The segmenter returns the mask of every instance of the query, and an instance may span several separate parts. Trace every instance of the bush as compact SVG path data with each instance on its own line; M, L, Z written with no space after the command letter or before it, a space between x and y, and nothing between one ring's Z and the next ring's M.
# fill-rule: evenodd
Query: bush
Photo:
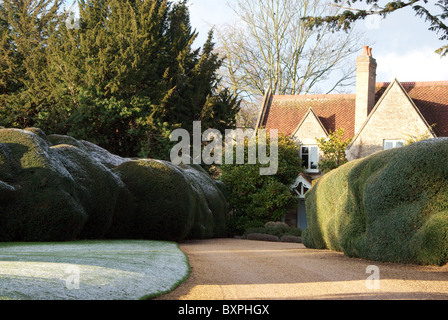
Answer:
M223 192L225 188L220 181L215 180L199 165L180 165L185 176L190 182L193 188L197 198L197 211L195 219L188 238L193 238L197 239L217 237L223 237L226 232L226 219L228 212L228 205L227 200Z
M278 221L274 222L275 221L268 221L264 226L268 232L268 233L272 234L276 234L279 236L280 236L292 229L289 225L283 222Z
M105 234L111 225L113 220L116 202L120 187L120 180L110 172L111 171L97 161L86 152L78 148L71 145L57 145L50 148L54 153L54 157L57 157L62 165L67 169L73 179L76 198L86 213L88 217L84 227L78 238L85 239L101 239Z
M221 190L225 189L221 183L216 183L202 168L194 166L179 167L167 162L155 160L134 160L118 157L87 141L79 141L68 136L48 135L35 127L26 130L12 129L0 129L0 241L60 241L80 239L98 239L102 238L127 239L180 240L186 237L197 238L224 236L227 210L227 200Z
M16 193L16 189L12 186L2 181L0 181L0 212L4 212L5 208L4 207L10 202L11 202L14 197Z
M172 240L177 241L185 238L192 239L199 239L221 237L225 235L226 217L228 208L227 201L218 184L200 166L192 165L175 166L168 162L157 160L136 160L123 163L114 169L127 187L120 191L115 212L115 217L108 236L115 238L136 238Z
M124 163L115 169L131 193L136 210L134 235L141 238L159 240L163 239L176 241L185 238L189 232L194 220L197 202L190 183L184 175L172 165L168 163L155 160L148 159L129 161Z
M249 240L268 241L275 242L279 242L280 240L277 236L268 234L260 233L251 233L247 235L247 239Z
M288 242L297 243L301 243L302 241L300 236L285 235L280 238L281 243L282 242Z
M108 239L140 239L139 234L135 233L135 227L137 222L136 213L136 208L138 204L135 202L131 193L124 184L119 189L115 205L112 223L109 227L104 237Z
M313 248L325 248L342 251L349 256L374 260L407 263L444 265L448 260L448 167L445 162L448 155L448 139L435 139L416 143L407 147L380 152L363 159L352 161L323 176L306 195L306 203L308 226L303 235L304 245Z
M280 135L278 141L278 169L277 174L265 176L260 175L260 170L261 164L247 164L248 156L248 143L246 140L245 154L246 164L225 164L221 166L221 170L222 174L220 180L225 183L230 207L232 211L228 218L228 232L231 234L242 234L247 228L254 227L261 227L267 222L273 220L279 220L286 214L288 209L297 204L297 202L290 190L290 186L299 173L302 171L302 163L299 153L299 149L295 142L286 136Z
M350 143L352 139L343 139L344 135L344 128L340 128L333 132L330 132L328 138L324 138L316 139L319 145L319 149L323 154L323 158L319 161L318 166L322 173L326 173L334 169L347 162L345 155L346 148Z
M49 143L41 137L29 131L12 129L0 129L0 142L2 146L0 170L0 181L5 183L15 188L14 197L9 197L8 201L2 203L2 211L0 217L0 241L59 241L70 240L78 236L88 218L88 215L77 199L75 182L67 170L53 154Z
M84 149L84 145L79 141L70 136L53 134L47 136L47 141L51 143L53 145L69 145L82 149Z
M285 223L281 222L268 222L262 227L252 227L245 230L244 234L247 238L247 235L254 233L272 235L280 238L284 236L301 236L301 230L297 228L291 227Z

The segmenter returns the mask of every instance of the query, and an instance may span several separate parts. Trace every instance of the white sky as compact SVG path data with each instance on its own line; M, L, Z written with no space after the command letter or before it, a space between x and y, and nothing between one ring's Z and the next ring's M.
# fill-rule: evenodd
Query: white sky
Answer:
M358 30L364 33L371 43L365 43L373 48L372 53L378 64L377 73L377 81L392 81L395 77L401 82L414 81L427 81L448 80L448 56L442 59L434 51L445 43L439 40L436 33L428 30L429 24L421 18L416 16L411 9L403 9L388 15L385 19L360 21L355 24ZM236 18L227 3L235 0L189 0L191 24L199 33L198 45L203 44L209 31L214 24L220 24L232 21ZM357 6L365 10L367 4L363 2ZM382 0L380 6L388 1Z

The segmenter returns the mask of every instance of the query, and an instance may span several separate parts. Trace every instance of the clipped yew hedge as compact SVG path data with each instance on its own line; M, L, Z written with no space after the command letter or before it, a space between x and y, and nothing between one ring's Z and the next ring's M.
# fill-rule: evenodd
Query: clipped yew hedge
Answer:
M132 195L132 200L135 204L134 226L133 235L138 238L151 239L179 240L186 237L191 229L196 211L196 207L195 196L189 182L186 178L183 172L168 163L149 159L145 160L128 161L117 167L115 170L120 176Z
M73 180L76 198L83 208L87 216L87 219L83 229L79 236L80 238L95 239L101 239L107 232L113 220L117 198L119 194L120 184L119 180L103 165L97 161L87 152L82 149L69 145L62 144L50 147L54 154L62 165L66 168Z
M199 165L185 165L181 164L180 166L191 185L196 191L197 211L196 218L190 231L189 237L194 238L208 238L212 235L215 237L221 237L225 236L226 230L226 218L228 211L225 186L221 181L215 180Z
M86 141L79 141L68 136L48 135L35 127L23 130L2 128L0 132L0 241L63 241L81 239L141 239L177 241L186 238L209 238L222 236L225 229L225 217L227 213L227 202L220 186L202 168L193 166L176 166L168 162L150 159L133 160L118 157L97 146Z
M1 202L2 210L0 216L0 241L49 241L54 239L61 240L70 240L79 234L88 218L87 214L75 195L75 182L64 167L52 157L50 147L47 142L38 135L24 130L0 129L0 141L2 153L0 164L0 181L14 188L12 194ZM4 198L4 192L0 191L0 198Z
M303 233L303 242L308 248L328 249L340 251L351 257L359 257L372 260L429 265L445 265L448 260L448 162L448 139L442 138L418 142L406 147L380 152L359 160L352 161L324 175L306 195L306 203L308 226Z

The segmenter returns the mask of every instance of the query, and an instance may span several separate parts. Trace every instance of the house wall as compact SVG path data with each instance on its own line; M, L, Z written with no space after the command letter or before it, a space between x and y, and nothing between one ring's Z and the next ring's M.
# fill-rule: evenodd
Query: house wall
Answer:
M317 145L316 137L319 139L323 137L327 137L326 133L323 129L320 124L314 116L313 117L311 112L304 120L302 124L293 137L294 140L301 144L310 145Z
M375 152L383 150L383 143L385 139L408 140L411 135L421 135L429 131L425 122L421 118L416 110L400 86L397 82L393 82L378 106L372 112L364 126L347 151L347 158L349 161L367 156Z

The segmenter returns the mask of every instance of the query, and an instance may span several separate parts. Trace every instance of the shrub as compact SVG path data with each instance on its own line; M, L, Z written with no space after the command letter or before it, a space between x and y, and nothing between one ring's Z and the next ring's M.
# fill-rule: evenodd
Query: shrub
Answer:
M213 213L209 207L208 208L207 200L198 182L194 180L190 182L195 196L196 204L195 202L196 211L194 215L194 220L191 228L186 238L193 239L199 239L214 238L214 222Z
M264 176L260 175L261 163L253 164L247 164L248 156L248 143L246 140L245 154L246 164L225 164L221 166L221 170L222 174L220 180L225 183L231 212L228 217L228 232L231 234L241 234L249 227L262 227L266 222L280 220L286 213L290 207L298 203L290 191L290 186L299 173L303 170L298 147L294 141L285 135L280 135L278 141L278 169L277 174L269 176Z
M334 169L347 162L345 155L345 151L346 147L351 143L351 139L343 139L344 133L344 128L340 128L335 131L330 133L328 138L324 138L316 139L319 145L319 149L323 154L323 158L320 160L318 165L321 172L326 173Z
M300 236L285 235L280 238L281 243L282 242L288 242L297 243L301 243L302 241Z
M304 244L308 247L329 249L343 251L346 255L374 260L404 263L431 264L442 265L448 261L448 168L444 160L448 157L448 139L436 139L435 140L418 142L407 147L380 152L363 159L352 161L323 176L306 195L308 226L303 235Z
M285 223L281 222L273 222L271 221L266 223L263 227L252 227L245 230L244 234L247 238L247 235L253 233L273 235L280 238L284 236L301 236L301 230L297 228L291 227Z
M0 142L2 146L0 172L0 180L16 189L14 196L5 203L2 202L2 212L0 216L0 241L57 241L70 240L79 235L88 217L86 212L77 199L75 182L63 165L59 162L58 158L53 156L48 142L30 131L11 129L0 129Z
M136 208L138 204L135 201L131 193L124 184L119 188L115 205L112 222L105 235L105 238L110 239L139 239L139 234L135 233L135 229L137 221Z
M224 187L221 182L216 181L199 165L180 165L185 176L190 182L193 188L197 198L197 211L192 229L188 237L196 239L218 237L223 237L226 232L226 218L228 211L228 207L227 200L224 193L223 194Z
M279 242L280 240L277 236L268 234L260 233L251 233L247 235L247 239L250 240L268 241L275 242Z
M0 212L4 212L4 207L10 202L11 202L14 197L16 193L16 189L12 186L2 181L0 181Z
M148 159L146 160L139 160L129 161L122 164L115 169L131 193L136 212L135 213L135 228L133 232L136 237L158 240L160 239L177 241L186 237L193 223L196 210L197 202L191 186L189 182L181 172L172 165L166 162Z
M270 221L266 223L265 223L264 227L268 230L272 230L272 231L277 233L282 234L285 232L286 232L292 228L287 224L283 222L279 221Z
M53 145L71 145L81 149L85 148L84 147L84 146L81 142L70 136L53 134L47 136L47 141L51 143Z
M180 240L186 237L197 238L219 237L224 235L228 203L223 193L224 186L214 180L199 166L177 166L160 160L133 160L117 156L91 143L59 135L48 135L36 128L22 129L0 129L0 241L61 241L79 239L98 239L102 238L127 239Z
M74 182L74 187L77 201L82 206L88 217L84 227L78 238L87 239L102 239L112 223L116 202L120 186L120 182L118 178L112 174L110 170L97 161L86 152L78 148L71 145L57 145L50 148L53 152L53 156L57 158L70 174Z

